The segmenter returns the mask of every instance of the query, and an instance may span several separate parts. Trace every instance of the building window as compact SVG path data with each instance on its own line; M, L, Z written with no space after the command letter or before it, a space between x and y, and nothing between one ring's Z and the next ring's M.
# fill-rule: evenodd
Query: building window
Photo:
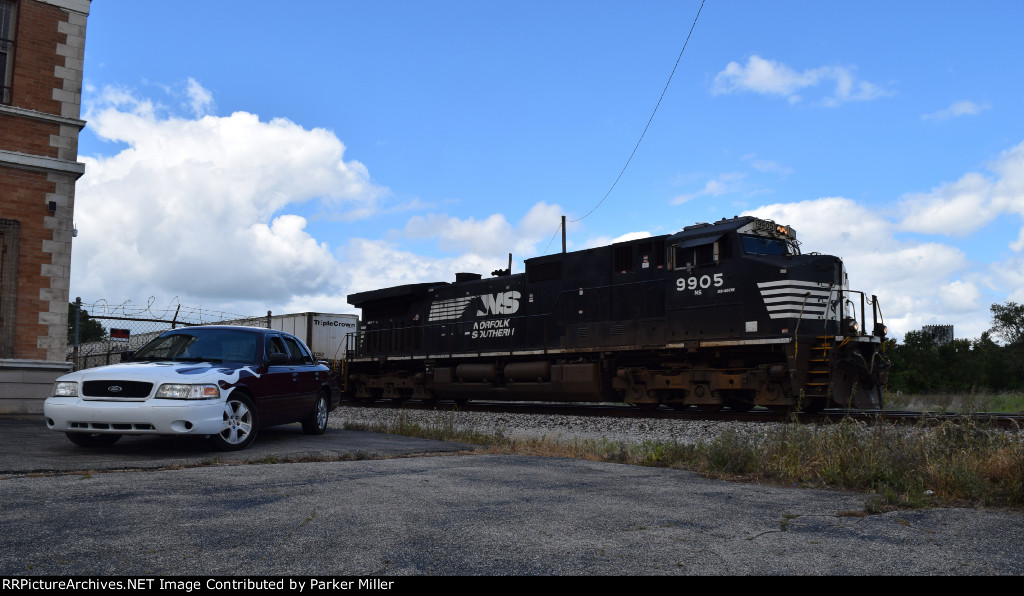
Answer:
M9 105L11 101L11 88L13 76L14 46L16 7L14 0L0 0L0 104Z
M16 322L17 282L20 232L20 224L17 220L0 219L0 358L14 358L14 334Z

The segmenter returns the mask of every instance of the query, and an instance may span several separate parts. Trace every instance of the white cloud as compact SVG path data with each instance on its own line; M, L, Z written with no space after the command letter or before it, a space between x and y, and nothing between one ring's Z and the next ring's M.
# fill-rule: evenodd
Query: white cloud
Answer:
M544 248L537 246L542 242L547 242L559 230L562 207L541 202L533 205L514 227L502 214L493 214L482 220L471 218L466 219L440 214L429 214L425 216L413 216L406 224L404 232L408 237L417 238L437 239L440 249L450 252L465 251L480 258L498 258L510 252L519 260L537 255Z
M941 185L926 193L908 194L901 199L900 208L902 216L901 225L903 229L917 232L961 236L973 233L998 217L1015 214L1024 219L1024 142L1003 153L989 165L990 175L974 172L967 173L955 182ZM1024 226L1017 240L1009 244L1010 249L1018 252L1024 249Z
M955 102L945 109L920 116L924 120L944 120L959 116L970 115L978 115L983 111L992 108L988 102L978 103L967 100L963 100Z
M598 236L586 240L581 248L590 248L606 246L617 243L647 238L653 235L647 231L637 231L635 232L629 232L615 237L605 236Z
M82 157L87 171L76 187L76 225L79 231L73 250L73 274L76 294L112 300L149 295L174 296L195 300L246 298L255 301L287 301L292 295L313 294L335 286L338 264L327 244L316 241L305 229L306 219L289 211L299 204L317 198L335 210L371 209L385 190L371 183L366 169L360 162L343 160L345 147L331 132L321 129L307 130L285 119L261 121L256 115L240 112L224 117L208 115L193 120L163 113L165 108L121 90L107 90L87 113L91 131L104 139L125 144L126 148L111 156ZM188 92L197 107L211 106L212 96L191 79Z
M943 286L939 291L939 295L943 303L951 310L957 312L964 312L975 311L979 309L979 300L982 296L975 283L956 280Z
M907 331L918 329L924 324L949 323L954 309L959 313L976 306L981 296L975 284L965 278L973 274L968 258L960 249L942 243L897 240L894 235L899 229L877 212L848 198L832 197L793 203L767 205L745 213L767 218L792 226L796 231L804 252L818 252L842 257L849 276L851 289L878 296L888 327L900 337ZM974 323L969 327L959 326L956 331L958 337L976 337L987 328Z
M747 91L760 94L784 97L792 104L800 102L804 98L798 93L832 82L832 95L826 95L819 100L822 105L833 107L849 101L866 101L893 94L877 85L857 78L852 69L838 66L826 66L798 71L782 63L752 55L744 66L733 60L713 79L711 91L714 95L729 94Z
M212 93L205 89L194 79L190 77L188 80L187 94L192 111L195 116L203 116L211 113L213 109L214 105Z
M776 162L769 160L759 159L751 157L750 162L752 167L757 170L764 173L773 173L778 174L784 178L792 174L794 170L788 166L784 166Z
M159 302L175 297L188 306L213 303L218 310L241 313L324 311L352 312L345 299L346 294L402 284L454 280L455 272L466 271L484 274L506 266L509 251L517 263L536 254L559 228L562 207L541 202L534 205L513 225L500 212L478 219L436 214L410 217L403 230L388 240L360 238L352 234L334 246L313 236L298 209L304 203L316 200L325 211L317 219L343 222L383 211L377 201L387 190L372 183L366 168L360 162L344 159L345 145L332 133L323 129L306 129L285 119L262 120L254 114L239 112L226 116L181 117L164 105L123 90L108 89L97 96L88 113L92 133L125 146L114 155L83 157L88 171L77 184L76 223L80 233L75 240L72 271L75 296L119 303L126 299L144 302L151 295ZM431 238L450 255L434 257L418 255L400 246L402 241ZM188 93L194 102L177 110L201 112L212 106L212 95L190 79ZM424 205L414 200L398 210Z
M746 174L734 172L720 174L715 178L706 181L703 188L701 190L691 193L679 195L670 200L670 204L677 205L685 203L697 198L705 196L718 196L729 193L738 192L741 190Z

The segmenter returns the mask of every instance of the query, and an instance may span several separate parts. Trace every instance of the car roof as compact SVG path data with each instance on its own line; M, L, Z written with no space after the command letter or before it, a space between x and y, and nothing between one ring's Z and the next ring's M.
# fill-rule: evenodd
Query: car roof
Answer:
M263 334L274 333L278 333L286 335L292 335L287 332L260 327L236 325L196 325L190 326L182 327L165 331L164 333L175 332L180 332L198 330L230 330L255 332Z

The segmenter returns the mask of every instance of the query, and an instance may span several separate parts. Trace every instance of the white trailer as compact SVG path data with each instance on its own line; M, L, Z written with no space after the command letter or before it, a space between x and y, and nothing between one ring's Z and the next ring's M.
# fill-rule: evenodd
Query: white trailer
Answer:
M270 316L270 328L292 334L301 339L313 351L315 359L335 363L343 358L345 349L345 336L350 333L356 333L358 326L358 316L354 314L306 313Z

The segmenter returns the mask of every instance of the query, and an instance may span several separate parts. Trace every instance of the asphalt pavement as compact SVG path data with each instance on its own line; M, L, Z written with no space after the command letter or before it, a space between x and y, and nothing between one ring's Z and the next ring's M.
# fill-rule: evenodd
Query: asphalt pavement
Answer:
M0 418L0 575L96 576L209 575L286 575L308 581L309 576L510 575L906 575L1019 575L1024 573L1024 513L950 508L864 515L866 495L710 480L690 472L568 459L482 454L467 445L334 429L321 436L305 436L298 425L263 430L250 450L231 453L212 452L203 442L129 436L110 448L84 449L44 427L41 417Z

